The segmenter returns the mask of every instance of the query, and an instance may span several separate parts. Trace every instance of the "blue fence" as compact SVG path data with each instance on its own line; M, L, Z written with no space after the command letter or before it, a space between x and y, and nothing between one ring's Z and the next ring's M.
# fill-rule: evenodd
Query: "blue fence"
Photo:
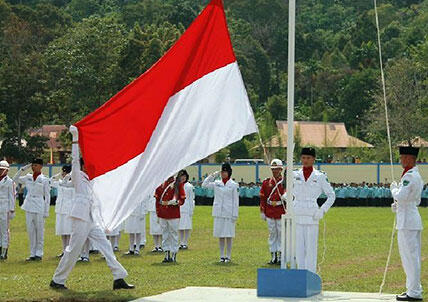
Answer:
M386 163L361 163L357 164L347 163L317 163L315 168L325 171L329 178L330 182L337 183L361 183L363 182L376 184L389 183L394 179L396 180L400 178L402 169L399 163L394 164L394 178L391 174L390 164ZM246 164L240 163L238 164L232 164L233 170L233 177L237 182L252 183L259 183L271 175L270 167L265 164ZM220 169L221 164L194 164L187 168L191 180L195 182L200 182L209 174ZM44 166L44 174L51 176L60 172L61 164L49 165ZM428 163L420 163L418 166L425 183L428 183ZM12 165L10 174L13 175L21 165ZM300 167L297 163L296 167Z

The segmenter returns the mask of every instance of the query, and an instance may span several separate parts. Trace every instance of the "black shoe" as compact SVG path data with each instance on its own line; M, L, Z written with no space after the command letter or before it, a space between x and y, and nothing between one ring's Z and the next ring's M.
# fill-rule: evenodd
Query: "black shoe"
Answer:
M167 257L165 257L162 262L163 263L170 263L171 261L171 259Z
M124 254L126 256L134 255L134 251L129 250L129 251Z
M180 245L179 248L180 250L183 249L183 245Z
M158 250L158 252L162 253L163 251L162 247L159 247Z
M231 262L231 259L226 257L225 259L224 257L224 262L227 263Z
M414 298L407 295L407 293L402 293L401 295L397 295L396 298L397 301L421 301L424 299L420 298Z
M35 261L36 259L36 257L35 256L31 256L27 258L24 260L28 262L29 261Z
M123 279L116 279L118 280L114 280L113 286L113 290L124 289L131 289L135 288L135 286L130 284L127 284L125 280Z
M271 254L272 258L271 259L268 263L270 265L278 264L277 263L278 261L277 254L272 252Z
M118 247L114 247L113 251L115 252L119 252L120 251Z
M62 258L64 254L64 252L60 253L62 254L57 255L57 258Z
M223 257L221 257L219 262L222 263L226 262L225 261L225 258Z
M140 244L140 250L143 249L144 249L145 245L144 244Z
M90 249L89 254L99 254L99 251L97 250L91 250Z
M41 261L42 259L42 257L38 256L33 257L35 258L35 261Z
M66 290L68 289L65 285L61 284L59 284L55 282L53 280L51 281L49 286L54 289L59 290Z
M154 247L151 252L154 253L158 252L158 248L156 247Z

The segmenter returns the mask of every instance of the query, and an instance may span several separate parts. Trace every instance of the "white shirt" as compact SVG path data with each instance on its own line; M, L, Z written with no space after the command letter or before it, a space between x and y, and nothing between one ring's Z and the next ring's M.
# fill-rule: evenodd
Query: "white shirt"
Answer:
M224 184L222 180L215 180L215 176L211 175L206 178L202 184L202 187L212 189L214 190L214 200L212 212L212 216L226 218L237 219L239 210L239 185L234 181L230 179Z
M422 230L423 228L421 218L417 207L418 207L421 201L423 186L423 181L420 175L418 168L414 167L405 173L397 187L391 189L392 196L397 202L397 212L396 216L397 222L396 228L399 230Z
M17 174L14 176L13 180L17 183L21 184L25 186L27 190L27 194L23 204L21 208L25 211L33 213L42 214L47 218L49 214L50 200L50 188L49 179L41 173L34 181L32 174L28 174L24 176L21 176L22 170L18 170Z
M8 176L6 175L0 182L0 213L7 213L15 210L15 189L13 180Z
M156 200L153 194L147 196L144 201L146 210L149 212L156 212Z
M185 202L180 208L180 214L182 214L193 215L195 204L195 198L194 189L193 185L188 182L187 181L184 185L184 188L186 196Z
M93 221L91 212L93 203L93 192L92 185L87 174L81 171L80 163L79 148L78 144L72 144L72 168L71 177L72 181L75 191L75 200L72 206L70 217L77 218L89 222Z
M323 192L327 195L327 199L320 208L325 214L333 204L335 200L335 194L333 189L327 179L326 175L318 170L314 169L308 179L305 181L302 167L301 169L293 172L294 181L293 194L295 198L293 202L293 206L296 223L303 224L317 224L320 222L312 217L319 208L317 200Z
M51 186L56 188L58 193L55 208L55 212L58 214L70 215L72 206L75 196L75 192L73 184L71 180L71 174L67 174L62 180L51 180Z

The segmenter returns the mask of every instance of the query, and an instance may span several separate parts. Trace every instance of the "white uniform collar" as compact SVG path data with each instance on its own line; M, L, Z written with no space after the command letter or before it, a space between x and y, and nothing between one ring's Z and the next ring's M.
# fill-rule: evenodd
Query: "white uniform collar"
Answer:
M306 181L304 175L303 170L303 166L301 169L300 167L299 174L300 178L304 181L307 182L316 174L318 170L317 169L316 170L314 166L313 168L312 166L313 170L311 174L307 180Z

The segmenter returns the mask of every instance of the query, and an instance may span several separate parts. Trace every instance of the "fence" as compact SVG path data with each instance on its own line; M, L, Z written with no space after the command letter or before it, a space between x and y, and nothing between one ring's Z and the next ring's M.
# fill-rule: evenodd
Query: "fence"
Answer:
M390 164L382 163L362 163L358 164L336 163L317 163L316 168L326 172L330 181L334 183L360 183L364 182L369 183L387 183L391 182ZM259 182L266 178L271 176L269 165L263 164L232 164L233 172L233 177L236 181L248 183L255 182ZM194 164L187 168L191 180L197 181L201 181L210 173L220 170L222 164ZM43 174L51 176L60 172L62 165L57 164L53 165L46 165L43 169ZM428 183L428 163L418 164L418 166L422 177L425 183ZM400 178L402 171L402 167L398 163L394 165L394 170L395 180ZM14 175L21 165L11 165L10 175ZM296 168L300 168L297 164Z

